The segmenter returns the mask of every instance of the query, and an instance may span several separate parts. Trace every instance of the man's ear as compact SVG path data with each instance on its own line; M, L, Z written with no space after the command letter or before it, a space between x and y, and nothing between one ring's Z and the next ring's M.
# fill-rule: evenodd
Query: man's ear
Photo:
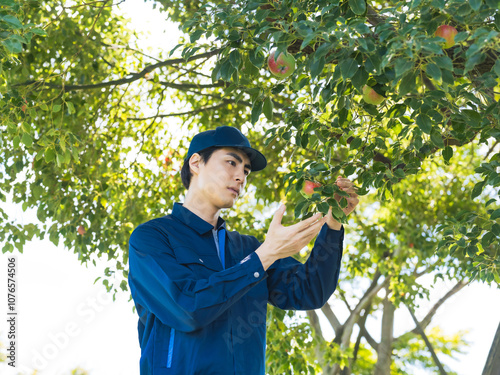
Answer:
M190 169L194 176L199 174L200 166L201 162L202 164L201 157L198 153L195 153L190 157L189 162Z

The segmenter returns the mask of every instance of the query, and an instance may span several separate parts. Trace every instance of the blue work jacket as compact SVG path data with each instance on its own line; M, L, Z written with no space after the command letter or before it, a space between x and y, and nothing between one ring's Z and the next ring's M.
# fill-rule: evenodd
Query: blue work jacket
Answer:
M255 237L241 234L235 231L227 231L225 241L225 270L221 264L212 232L213 226L179 204L175 203L171 214L142 223L133 232L129 241L129 284L139 318L138 329L141 350L140 375L263 375L265 371L266 325L267 302L282 309L309 310L319 308L325 304L337 286L343 246L343 231L332 230L325 224L320 231L310 256L304 264L290 257L278 260L265 271L259 258L255 251L261 244ZM217 228L225 226L224 219L218 218Z

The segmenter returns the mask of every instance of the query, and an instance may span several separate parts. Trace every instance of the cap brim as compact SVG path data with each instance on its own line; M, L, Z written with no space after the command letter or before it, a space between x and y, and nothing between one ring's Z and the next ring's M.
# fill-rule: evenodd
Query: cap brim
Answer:
M250 160L252 172L254 172L262 170L267 166L267 161L264 155L258 151L252 148L244 147L236 147L242 149L248 156Z
M250 160L251 167L251 171L254 172L262 170L267 166L267 160L263 154L256 150L250 147L243 146L239 146L232 144L228 145L222 144L218 144L208 147L229 147L239 149L246 153ZM184 161L186 162L189 158L187 155ZM196 152L198 153L206 149L200 150Z

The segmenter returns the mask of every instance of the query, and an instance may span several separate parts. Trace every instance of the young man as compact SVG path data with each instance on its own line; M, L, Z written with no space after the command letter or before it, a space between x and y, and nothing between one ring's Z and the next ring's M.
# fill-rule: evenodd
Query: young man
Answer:
M329 214L323 217L319 214L288 227L282 226L281 221L286 208L283 204L275 214L268 230L265 241L261 243L254 237L226 230L225 221L219 216L222 209L231 208L244 190L247 176L266 167L267 161L261 153L251 147L246 137L236 128L224 126L195 135L192 140L181 174L183 183L188 190L183 204L175 203L171 214L139 225L132 233L129 243L129 284L139 317L138 329L141 350L140 375L211 375L263 375L265 371L266 321L267 302L282 309L316 309L324 305L335 290L338 281L343 242L343 227ZM352 183L346 179L338 179L336 184L350 194L346 215L353 211L358 202ZM303 264L291 257L309 243L317 235L315 245L307 262Z

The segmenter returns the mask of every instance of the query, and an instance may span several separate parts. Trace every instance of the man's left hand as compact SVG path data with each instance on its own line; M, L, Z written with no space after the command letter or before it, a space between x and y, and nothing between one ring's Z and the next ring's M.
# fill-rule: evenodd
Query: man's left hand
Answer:
M354 185L350 180L346 178L342 178L339 176L335 183L340 189L349 194L349 197L345 197L347 201L347 205L344 209L343 207L342 210L347 217L352 211L353 212L359 202L358 196L356 193L357 188ZM338 221L334 219L331 213L331 207L327 215L328 217L326 222L328 226L332 229L336 230L340 230L342 226ZM335 193L334 198L339 202L343 197Z

